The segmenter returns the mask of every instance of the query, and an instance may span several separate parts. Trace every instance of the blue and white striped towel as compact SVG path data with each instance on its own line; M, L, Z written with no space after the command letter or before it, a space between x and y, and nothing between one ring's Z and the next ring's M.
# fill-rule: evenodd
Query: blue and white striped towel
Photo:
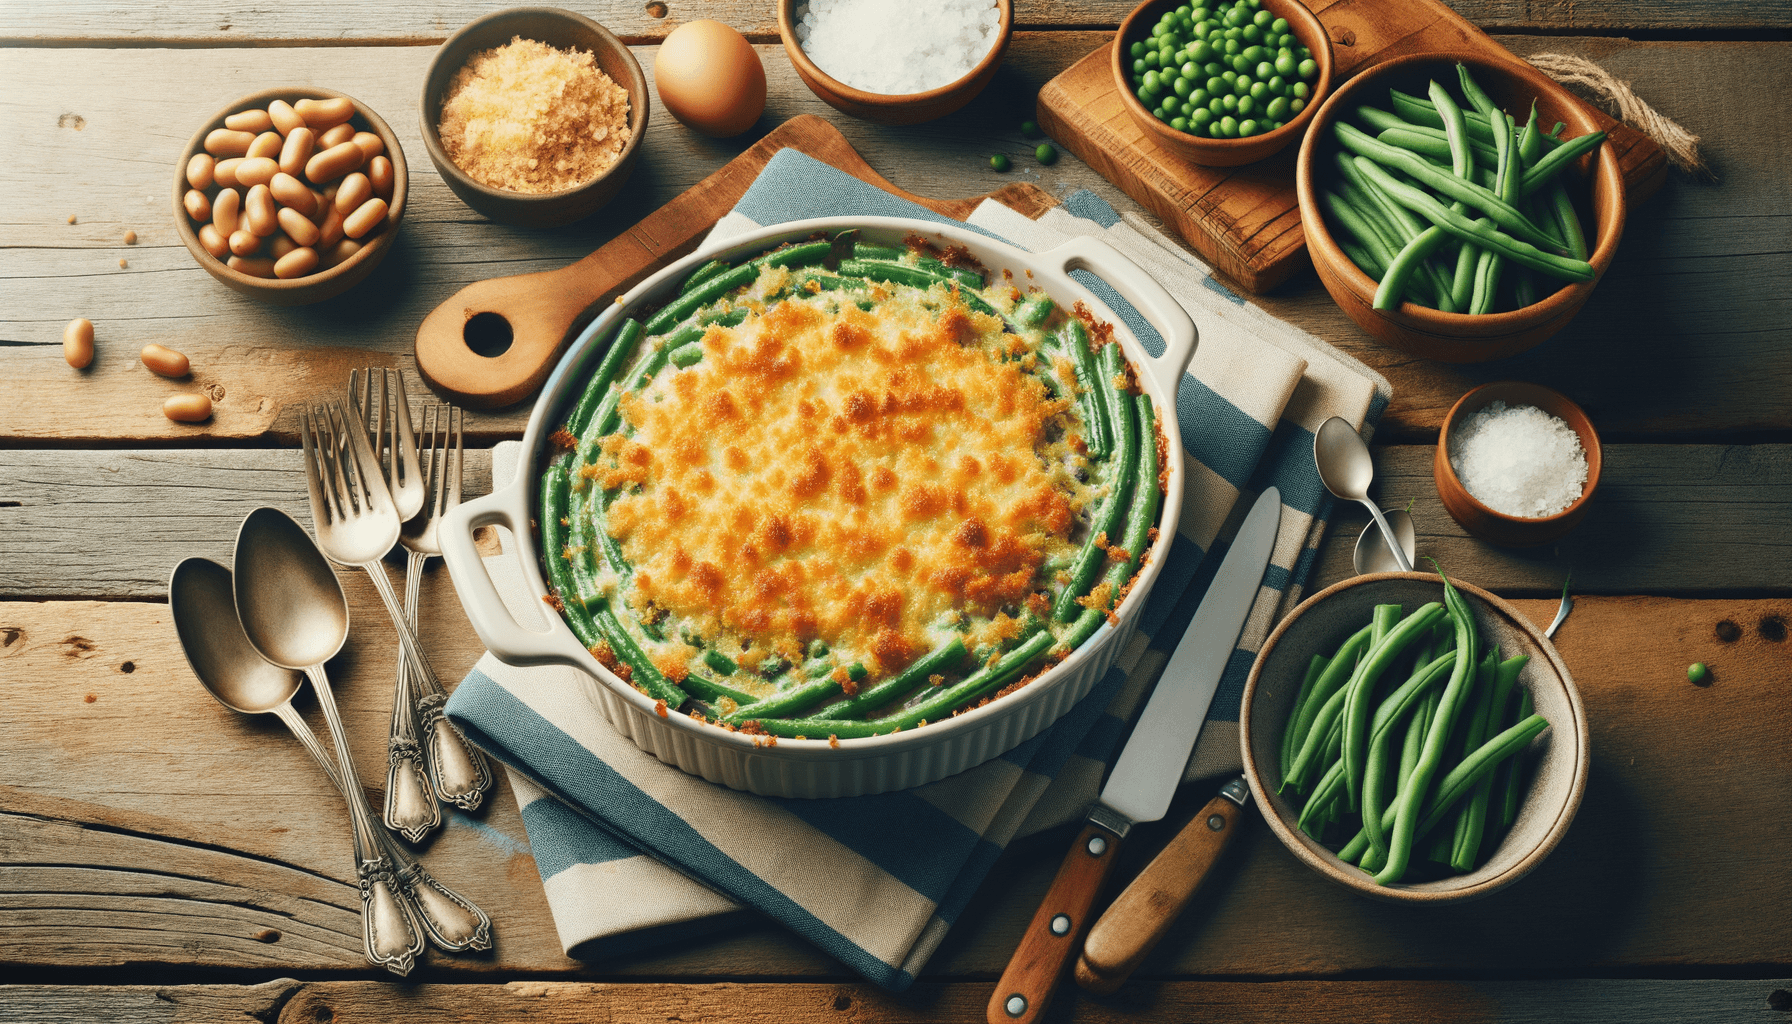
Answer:
M942 782L904 792L840 800L778 800L730 791L667 766L616 733L584 696L574 669L508 667L487 654L456 690L446 710L467 735L507 766L562 941L569 955L586 959L688 935L756 911L771 916L878 984L899 990L911 983L1011 839L1075 819L1091 802L1129 721L1185 629L1250 501L1265 486L1279 486L1285 507L1272 562L1184 777L1188 779L1239 769L1236 719L1245 675L1268 629L1302 594L1331 505L1311 463L1312 430L1335 414L1371 431L1390 394L1385 380L1312 336L1272 318L1216 282L1203 264L1125 222L1093 193L1080 192L1036 222L989 201L969 219L973 226L1033 251L1050 248L1072 234L1094 234L1114 245L1169 289L1197 321L1201 340L1177 398L1188 479L1178 536L1131 644L1088 697L1048 731L1002 757ZM833 215L940 217L791 150L778 153L711 239L793 219ZM545 626L510 553L485 562L520 622ZM1157 333L1104 282L1077 272L1151 350L1162 351ZM494 480L519 472L520 446L507 441L494 451Z

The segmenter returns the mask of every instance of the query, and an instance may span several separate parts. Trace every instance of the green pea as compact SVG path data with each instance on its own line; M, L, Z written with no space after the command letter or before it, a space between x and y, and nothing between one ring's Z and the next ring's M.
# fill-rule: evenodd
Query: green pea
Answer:
M1261 103L1267 102L1267 98L1270 94L1265 83L1260 80L1251 84L1248 95Z
M1195 6L1191 13L1191 18L1197 22L1204 22L1210 19L1212 15L1209 9L1204 6Z
M1037 124L1030 120L1022 122L1019 127L1021 134L1025 137L1030 138L1038 136L1040 132Z
M1241 117L1252 114L1257 108L1256 102L1249 95L1245 95L1236 99L1236 111Z
M1159 76L1157 71L1153 70L1148 70L1143 74L1144 84L1144 88L1148 90L1156 90L1159 86Z
M1252 64L1241 54L1235 55L1230 58L1231 67L1234 72L1241 75L1248 74Z
M1226 68L1216 60L1203 65L1202 71L1210 77L1221 75Z
M994 155L990 158L990 166L997 172L1005 173L1011 169L1011 161L1006 155L998 153Z
M1035 157L1040 164L1049 166L1058 160L1058 152L1050 143L1043 143L1035 149Z
M1245 42L1254 44L1261 41L1262 37L1262 32L1256 25L1246 25L1240 31L1240 39Z
M1142 60L1147 68L1158 68L1161 64L1161 59L1158 52L1154 50L1146 53Z
M1189 103L1191 108L1198 107L1203 107L1210 101L1212 97L1206 89L1202 88L1194 91L1189 98Z
M1238 41L1241 36L1240 30L1236 28L1227 28L1222 31L1222 38L1227 41Z
M1310 87L1304 82L1296 82L1290 87L1290 91L1293 97L1304 99L1308 98L1310 91Z
M1231 39L1227 39L1222 48L1224 54L1229 58L1237 55L1243 51L1243 45L1239 40Z
M1238 98L1234 95L1229 93L1221 97L1221 102L1223 110L1227 112L1235 112L1238 108Z
M1269 101L1265 110L1266 116L1273 120L1283 120L1289 114L1289 103L1286 98L1278 96Z
M1257 80L1266 82L1270 78L1274 77L1274 66L1269 62L1265 61L1258 64L1253 71L1253 75Z
M1270 27L1279 34L1284 34L1289 32L1290 28L1289 22L1285 19L1281 18L1275 18L1271 23Z
M1220 76L1209 78L1205 84L1205 90L1211 95L1217 96L1230 90L1230 83Z
M1207 108L1213 116L1217 117L1225 113L1224 100L1228 97L1222 96L1210 101Z
M1249 137L1260 133L1261 129L1258 121L1254 119L1246 119L1241 122L1239 126L1239 133L1241 137Z
M1312 56L1311 50L1304 46L1300 46L1295 52L1300 59L1310 59Z
M1182 78L1193 81L1200 77L1201 74L1199 65L1191 60L1182 64L1178 72Z
M1186 118L1179 116L1169 122L1170 127L1179 132L1187 132L1189 124Z
M1228 115L1220 119L1218 127L1223 136L1227 138L1235 138L1239 137L1239 125L1235 118Z
M1251 79L1245 76L1241 76L1234 81L1232 90L1234 95L1239 96L1243 96L1248 95L1250 85L1253 84Z
M1289 77L1293 76L1298 66L1293 54L1285 50L1277 55L1274 61L1274 69L1278 75Z
M1211 111L1205 108L1194 109L1190 114L1189 119L1191 127L1197 129L1202 128L1212 120L1214 115Z
M1291 114L1298 114L1306 107L1306 99L1296 97L1290 101L1289 109Z
M1151 112L1153 116L1161 121L1165 120L1165 116L1162 110L1158 109L1153 109Z
M1709 671L1704 663L1693 663L1687 670L1687 677L1690 682L1696 685L1705 685L1709 677Z
M1301 61L1298 67L1298 72L1301 78L1310 80L1316 77L1318 72L1317 62L1309 58Z
M1288 86L1285 79L1279 75L1271 76L1267 81L1267 87L1270 93L1280 96L1286 94Z
M1187 79L1178 77L1173 84L1172 89L1176 96L1183 98L1187 98L1193 91L1192 83Z
M1193 30L1194 37L1199 40L1206 40L1212 34L1212 28L1210 24L1206 23L1196 24Z
M1146 48L1143 41L1135 41L1129 49L1129 54L1134 58L1142 58L1146 52Z
M1275 20L1275 15L1271 12L1259 9L1253 16L1253 24L1262 27L1270 26Z
M1166 118L1174 117L1182 108L1182 101L1177 97L1171 96L1165 98L1162 102L1159 109L1161 110Z
M1242 25L1250 19L1250 10L1242 5L1237 5L1227 12L1224 18L1225 24L1230 27L1237 27Z
M1244 58L1254 65L1264 60L1267 52L1262 46L1253 45L1244 49L1241 54Z
M1185 17L1189 16L1192 10L1192 4L1185 3L1175 8L1175 12L1179 15Z
M1226 87L1229 88L1233 82L1237 81L1237 72L1228 68L1219 75L1222 81L1226 83Z
M1199 41L1193 47L1191 57L1193 61L1204 64L1212 60L1214 52L1212 46L1205 41Z
M1142 57L1132 61L1132 70L1136 76L1140 76L1150 68Z

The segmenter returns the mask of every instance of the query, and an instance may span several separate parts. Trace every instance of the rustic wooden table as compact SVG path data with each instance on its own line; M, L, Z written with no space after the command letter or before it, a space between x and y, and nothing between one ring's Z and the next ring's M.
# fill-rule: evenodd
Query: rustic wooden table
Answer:
M0 217L0 347L8 381L0 408L0 1017L9 1020L814 1020L975 1020L1049 879L1066 837L1044 835L1009 852L910 993L884 994L786 932L754 919L712 936L581 963L562 955L514 802L506 791L476 816L457 815L426 850L429 866L493 913L498 947L485 957L429 956L407 983L392 983L362 961L345 822L306 757L271 724L238 719L203 697L180 655L164 602L167 571L186 554L226 557L237 522L255 504L303 510L291 403L340 390L352 365L406 365L423 314L469 281L561 266L598 247L798 113L823 115L888 179L921 195L956 199L1027 179L1058 195L1090 187L1121 209L1138 208L1073 158L1040 168L1017 130L1041 84L1107 39L1127 0L1021 0L1009 58L991 88L964 111L925 126L886 129L836 115L802 87L777 43L771 3L602 0L578 6L632 42L648 70L659 38L685 18L720 16L758 41L771 89L766 114L752 134L722 143L694 136L657 110L627 200L560 231L491 226L448 193L424 156L413 114L423 69L444 36L494 5L475 3L22 3L0 5L0 134L11 140L0 168L13 211ZM1326 885L1257 828L1120 995L1095 1000L1067 987L1051 1020L1775 1021L1792 1006L1792 684L1792 189L1792 13L1780 2L1451 3L1518 54L1550 50L1590 56L1699 135L1722 183L1696 185L1677 176L1633 213L1615 266L1576 322L1525 356L1471 368L1416 362L1371 342L1336 310L1308 271L1261 301L1387 374L1396 391L1377 438L1382 504L1414 503L1421 548L1545 622L1569 569L1580 603L1556 641L1582 688L1594 730L1592 775L1578 819L1555 855L1520 885L1474 905L1424 912L1369 903ZM413 199L396 249L371 279L336 302L285 311L256 305L211 281L180 246L167 208L168 174L192 128L229 97L295 82L346 89L388 117L410 156ZM1565 390L1588 410L1607 441L1605 486L1589 520L1555 548L1497 550L1465 537L1439 506L1428 470L1440 416L1473 384L1510 377ZM348 583L359 630L333 669L365 778L382 762L393 640L366 583ZM186 351L219 413L201 428L168 423L158 409L175 384L147 374L134 354L149 341ZM424 637L445 678L459 678L481 652L439 567L426 579ZM527 406L474 418L473 491L489 486L489 444L519 434ZM60 327L76 315L98 324L99 359L80 375L61 361ZM1361 517L1340 513L1315 583L1343 579ZM987 170L995 150L1016 158L1007 178ZM1713 667L1709 686L1685 681L1692 661Z

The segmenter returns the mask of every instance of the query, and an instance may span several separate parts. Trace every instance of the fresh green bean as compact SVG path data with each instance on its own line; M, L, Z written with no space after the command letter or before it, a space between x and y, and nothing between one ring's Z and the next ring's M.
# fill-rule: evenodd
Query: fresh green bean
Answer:
M1329 659L1322 655L1313 654L1301 686L1298 691L1292 706L1289 717L1289 726L1284 728L1283 732L1280 756L1280 769L1282 777L1286 778L1292 766L1295 734L1292 724L1299 716L1302 709L1313 692L1314 685L1329 663Z
M1403 247L1381 278L1372 303L1374 309L1392 309L1397 308L1413 274L1421 269L1435 273L1428 259L1451 237L1442 228L1432 225ZM1436 295L1436 307L1445 312L1455 312L1451 292L1447 286L1434 288Z
M811 717L818 719L860 718L869 712L891 703L928 684L930 676L942 673L961 663L968 653L962 639L956 638L930 653L910 665L901 673L826 708Z
M1452 864L1459 872L1472 870L1479 860L1496 773L1490 771L1477 782L1460 820L1462 824L1455 837ZM1504 711L1519 674L1529 657L1519 656L1498 663L1493 669L1494 677L1479 740L1490 738L1505 730Z
M1353 674L1360 656L1368 647L1373 635L1372 626L1365 626L1343 643L1333 655L1325 671L1315 683L1309 698L1290 721L1293 734L1291 745L1296 752L1294 768L1285 773L1277 792L1284 792L1291 781L1298 782L1312 766L1310 762L1318 756L1317 742L1311 754L1306 754L1309 740L1326 703L1345 686ZM1301 756L1308 756L1308 766L1301 766Z
M1547 184L1576 159L1598 147L1607 135L1601 131L1576 137L1544 156L1523 175L1522 195L1528 196Z
M1430 601L1403 619L1372 647L1346 689L1347 696L1343 716L1343 753L1349 786L1349 807L1360 808L1370 729L1370 701L1380 677L1399 655L1428 631L1445 614L1442 604ZM1399 614L1399 606L1377 606L1376 614L1379 619L1384 608L1393 608L1395 616Z
M1526 126L1520 134L1518 144L1518 154L1522 167L1528 169L1536 163L1542 152L1543 138L1537 124L1537 112L1535 100L1533 100Z
M1575 281L1591 280L1596 274L1589 263L1546 253L1481 221L1471 221L1464 215L1448 208L1425 192L1394 179L1386 170L1366 158L1360 158L1359 167L1400 202L1466 242L1485 247L1499 248L1508 258L1556 278Z
M1445 89L1434 80L1429 85L1430 97L1439 114L1443 119L1452 172L1455 177L1461 179L1472 179L1474 172L1474 160L1467 136L1467 126L1461 110Z
M1497 252L1486 248L1478 258L1475 292L1468 309L1469 313L1479 315L1492 312L1504 263ZM1497 155L1496 188L1505 202L1516 202L1519 170L1516 166L1516 152L1508 131L1495 134ZM1503 113L1495 110L1490 116L1510 125ZM1466 82L1468 73L1463 68L1463 74Z
M1375 258L1373 254L1359 244L1349 240L1339 239L1338 244L1355 265L1361 269L1372 278L1378 280L1386 274L1386 265Z
M1391 103L1397 115L1414 124L1440 129L1444 127L1443 121L1432 103L1427 99L1395 90L1390 90ZM1489 121L1477 111L1463 111L1470 136L1489 146L1493 146L1494 138L1493 129ZM1552 136L1546 135L1541 142L1547 147L1558 142Z
M1399 262L1399 255L1416 242L1431 226L1423 223L1409 210L1397 203L1363 175L1348 154L1340 152L1336 156L1337 165L1347 184L1369 202L1371 213L1379 211L1382 221L1397 237L1397 241L1390 241L1390 250L1396 254L1393 262L1384 264L1379 278L1384 278ZM1409 265L1401 268L1408 281L1415 270L1423 269L1433 301L1428 304L1443 311L1454 312L1455 308L1449 293L1449 282L1424 259L1430 252L1409 257ZM1389 289L1389 301L1397 303L1405 288ZM1362 202L1346 190L1344 198L1355 203ZM1440 246L1446 236L1436 239ZM1426 240L1432 251L1437 247Z
M1436 707L1440 691L1430 690L1423 700L1413 711L1404 734L1399 778L1397 782L1396 795L1406 788L1411 773L1418 761L1427 727Z
M1466 684L1474 669L1478 641L1472 614L1464 600L1440 569L1439 574L1445 589L1445 602L1455 626L1455 647L1457 656L1450 679L1441 697L1437 714L1407 788L1392 807L1396 814L1386 862L1374 877L1378 884L1388 885L1402 877L1410 861L1412 846L1419 833L1415 831L1422 803L1441 764L1447 740L1459 715Z
M1105 403L1110 416L1116 420L1119 436L1116 464L1110 473L1107 493L1091 518L1088 535L1069 569L1070 582L1064 586L1053 606L1053 621L1067 622L1072 619L1079 600L1087 595L1114 539L1118 537L1121 514L1127 505L1137 472L1140 429L1136 407L1124 400L1111 375L1097 379L1103 390L1100 400ZM1118 351L1111 356L1104 352L1103 369L1117 364Z
M1443 171L1417 155L1383 143L1348 124L1340 122L1335 125L1335 134L1342 145L1361 156L1386 167L1402 171L1426 186L1484 212L1488 217L1515 237L1536 244L1547 244L1547 237L1523 213L1488 189ZM1539 169L1547 162L1547 158L1539 163Z
M872 243L858 242L853 245L853 257L860 259L874 259L892 262L906 262L905 257L913 253L915 257L914 266L938 276L951 277L972 288L982 289L986 283L983 273L967 268L953 267L939 260L921 255L913 250L898 247L877 245Z
M680 296L685 295L704 282L731 269L731 264L718 260L712 260L703 265L686 277L679 290Z
M1108 422L1106 403L1099 396L1099 375L1083 323L1079 318L1070 317L1058 337L1058 345L1070 354L1079 389L1078 404L1086 435L1086 447L1091 458L1104 459L1113 453L1117 427Z
M1307 799L1297 820L1297 827L1316 837L1318 833L1310 826L1316 824L1323 828L1334 808L1341 810L1347 791L1347 782L1342 759L1332 762L1325 774L1317 782L1311 795Z
M1566 189L1559 179L1551 182L1549 200L1556 222L1566 240L1569 251L1576 259L1587 260L1588 248L1580 218Z
M1456 66L1462 91L1472 107L1487 119L1497 138L1500 125L1495 119L1498 109L1492 100L1480 87L1465 64L1458 62ZM1435 103L1436 97L1434 93L1432 97Z
M1503 798L1500 808L1500 820L1502 828L1509 828L1516 819L1523 794L1522 778L1523 766L1519 758L1515 757L1506 762L1502 775ZM1521 689L1519 707L1517 715L1521 722L1533 714L1533 700L1529 689Z
M1372 226L1362 210L1336 193L1324 192L1320 194L1322 204L1335 220L1354 236L1359 243L1384 267L1391 265L1395 257L1383 235Z
M1498 660L1497 649L1488 649L1477 667L1475 682L1466 718L1462 744L1462 756L1466 756L1487 739ZM1473 828L1471 820L1473 802L1472 798L1457 808L1449 853L1445 859L1456 871L1465 872L1472 869L1474 857L1479 851L1479 834ZM1473 831L1473 850L1467 849Z

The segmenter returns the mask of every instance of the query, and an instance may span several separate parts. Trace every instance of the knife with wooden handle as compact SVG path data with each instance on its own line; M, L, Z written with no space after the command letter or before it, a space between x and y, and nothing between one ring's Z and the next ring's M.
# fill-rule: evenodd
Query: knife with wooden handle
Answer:
M1166 813L1244 623L1254 603L1277 536L1281 515L1280 492L1272 486L1261 494L1246 517L1113 768L1099 798L997 986L986 1011L989 1024L1030 1024L1042 1015L1062 973L1089 930L1093 904L1111 870L1120 845L1134 824L1158 820Z
M1243 776L1230 781L1112 903L1087 934L1074 974L1079 986L1096 994L1110 994L1123 984L1176 920L1238 831L1251 795Z

